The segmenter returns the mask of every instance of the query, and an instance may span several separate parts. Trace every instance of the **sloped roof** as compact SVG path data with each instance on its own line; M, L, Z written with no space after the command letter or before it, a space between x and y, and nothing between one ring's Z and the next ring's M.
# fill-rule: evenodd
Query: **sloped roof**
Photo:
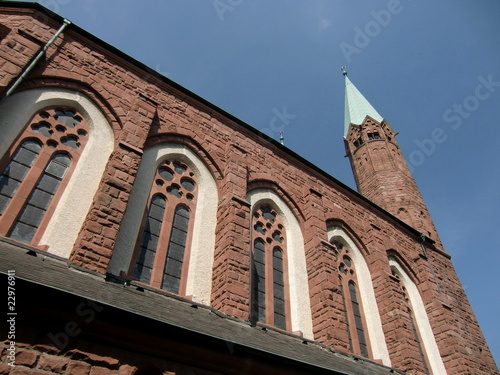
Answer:
M350 124L361 125L366 116L369 116L378 122L382 122L383 118L353 84L345 74L345 98L344 139L347 135Z
M264 330L260 326L255 327L246 322L229 317L207 306L198 305L192 302L150 290L139 290L134 286L127 286L106 280L82 269L77 269L65 260L37 251L37 256L33 256L34 251L28 252L31 247L12 243L8 240L0 239L0 274L7 274L8 270L16 269L16 279L24 280L31 283L85 298L107 306L129 312L139 317L150 319L160 325L170 326L229 344L251 351L258 356L272 357L276 361L284 361L289 364L309 368L310 373L320 373L336 375L355 375L368 374L375 375L404 374L403 372L357 357L339 352L318 343L303 339L297 336L270 329Z

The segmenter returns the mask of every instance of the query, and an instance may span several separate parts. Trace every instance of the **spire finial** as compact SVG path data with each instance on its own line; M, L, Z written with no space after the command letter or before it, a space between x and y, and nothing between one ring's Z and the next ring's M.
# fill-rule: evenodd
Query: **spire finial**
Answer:
M347 74L346 66L342 66L340 70L344 73L341 73L345 76L347 76L348 72Z
M280 131L280 142L283 146L284 144L284 132L282 131Z

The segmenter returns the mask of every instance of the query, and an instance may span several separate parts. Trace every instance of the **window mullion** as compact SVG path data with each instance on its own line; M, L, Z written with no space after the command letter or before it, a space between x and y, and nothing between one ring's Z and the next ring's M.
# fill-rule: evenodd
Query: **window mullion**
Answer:
M285 280L288 276L285 264L286 260L285 251L286 253L286 240L285 229L277 212L267 205L263 205L254 211L252 221L253 253L252 257L253 261L252 270L252 318L262 323L282 329L290 329L290 318L289 289L288 280ZM263 259L256 263L255 254L258 242L259 246L259 260L262 254ZM257 276L257 267L262 268L261 272L264 279L260 285L260 276ZM279 251L279 261L274 257L275 250ZM276 273L277 278L275 281L275 266L280 271ZM259 283L254 277L259 277ZM262 296L262 290L265 296ZM264 306L260 305L264 302Z
M349 286L349 278L343 276L342 280L343 286L344 296L346 303L348 322L348 327L351 339L352 348L353 352L358 354L360 353L360 349L358 337L357 330L353 308L353 300L352 302Z
M193 231L195 219L195 207L192 203L187 206L189 211L190 215L188 226L188 234L186 241L182 266L181 277L179 289L179 294L185 295L186 293L187 277L189 269L190 262L189 261L191 253L192 236L189 234L194 232Z
M350 294L353 293L356 300L355 302L351 296L351 301L353 312L355 329L356 331L356 339L358 347L358 353L366 357L370 356L370 348L366 330L366 325L364 317L364 313L359 291L357 284L351 279L348 284L349 286L352 285L353 291L349 287ZM357 310L359 319L356 319L356 315L354 309L355 303ZM362 343L361 338L364 343L362 348Z
M346 329L348 336L349 349L354 352L354 349L352 339L351 324L349 323L353 320L352 319L349 315L349 313L350 309L348 307L350 303L350 299L348 299L345 292L344 279L341 277L339 277L339 282L341 289L343 306L344 310L344 315L345 319Z
M197 191L195 173L185 164L175 160L166 160L157 167L150 193L150 197L161 196L165 201L163 213L156 211L155 225L156 229L154 254L150 254L151 272L149 279L144 282L152 287L173 293L182 295L186 294L187 274L192 234L194 222L193 218L196 205L196 195ZM137 254L132 259L131 271L137 268L138 261ZM142 231L144 237L145 229L145 222L142 223Z
M65 190L70 178L73 171L76 165L76 162L73 157L73 154L69 154L68 156L70 160L69 166L67 168L62 178L58 187L55 192L49 205L32 240L33 243L39 243L43 235L44 231L54 212L57 203L60 199ZM52 153L49 163L52 158L56 153ZM43 173L40 177L42 177Z
M269 244L265 243L265 281L266 303L266 323L270 325L274 325L274 303L273 270L273 264L272 249Z
M152 271L151 280L151 285L156 288L161 288L163 277L163 273L167 257L167 253L169 244L169 241L172 229L173 219L175 211L175 207L174 203L169 200L167 200L161 229L155 258Z

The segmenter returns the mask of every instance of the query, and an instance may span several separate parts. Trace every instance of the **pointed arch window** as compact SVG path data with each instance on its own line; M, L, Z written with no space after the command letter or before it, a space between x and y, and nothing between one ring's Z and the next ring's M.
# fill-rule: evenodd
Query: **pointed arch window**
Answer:
M193 172L188 165L176 160L167 160L157 168L143 222L138 238L136 248L129 270L132 279L139 282L176 294L185 294L187 272L193 219L196 203L197 186Z
M349 250L344 244L338 241L332 241L337 251L338 260L337 265L339 272L339 282L344 308L349 344L353 353L361 355L365 357L370 357L370 350L368 338L368 333L365 322L356 273L355 265Z
M85 120L75 109L66 107L48 107L39 111L31 118L26 127L0 162L0 234L25 243L37 245L64 189L88 140L89 129Z
M253 254L252 269L252 300L251 315L252 321L263 323L285 330L290 330L290 322L286 259L286 239L285 228L278 213L268 205L261 205L254 211L252 223Z
M403 301L410 324L410 328L411 328L416 345L418 349L420 358L422 363L423 369L426 375L431 375L429 360L426 353L423 343L421 335L417 322L414 310L411 299L406 288L401 271L394 263L391 267L391 271L394 278L398 281Z

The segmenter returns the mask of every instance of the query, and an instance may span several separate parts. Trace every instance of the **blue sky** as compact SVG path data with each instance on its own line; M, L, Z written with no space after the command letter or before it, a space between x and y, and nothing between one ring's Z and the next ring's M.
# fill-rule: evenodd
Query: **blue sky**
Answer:
M284 130L286 146L349 186L356 188L343 145L344 85L340 67L347 64L350 79L394 129L399 132L398 142L412 170L446 249L452 256L452 260L495 358L500 363L500 290L499 286L500 240L496 232L500 214L500 175L499 171L500 127L500 1L426 0L341 1L337 0L150 0L146 1L116 0L42 0L40 3L230 113L277 139L280 129Z

